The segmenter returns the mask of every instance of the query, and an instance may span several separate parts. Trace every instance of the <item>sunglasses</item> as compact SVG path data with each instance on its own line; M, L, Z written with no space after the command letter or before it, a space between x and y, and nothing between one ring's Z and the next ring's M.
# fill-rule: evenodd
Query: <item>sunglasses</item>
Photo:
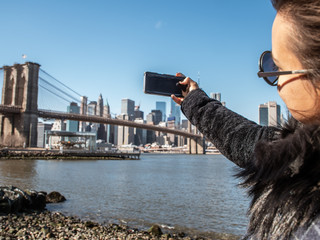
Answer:
M261 54L259 62L259 68L258 77L262 77L269 85L273 86L277 86L277 82L280 75L299 74L304 74L309 73L312 71L310 70L303 70L283 71L278 71L278 67L274 62L273 60L271 51L266 51Z

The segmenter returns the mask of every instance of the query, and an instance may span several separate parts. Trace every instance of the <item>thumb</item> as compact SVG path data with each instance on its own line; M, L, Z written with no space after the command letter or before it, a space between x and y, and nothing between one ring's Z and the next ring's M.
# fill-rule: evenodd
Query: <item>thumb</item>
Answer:
M177 97L173 94L172 93L171 97L173 100L175 102L180 105L182 104L183 100L183 98Z

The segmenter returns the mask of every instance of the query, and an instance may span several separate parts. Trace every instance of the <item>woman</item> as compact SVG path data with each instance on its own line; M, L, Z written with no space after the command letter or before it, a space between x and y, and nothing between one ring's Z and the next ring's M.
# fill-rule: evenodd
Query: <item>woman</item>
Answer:
M238 175L244 179L244 185L249 187L249 194L253 197L249 211L250 221L245 239L320 239L320 88L320 0L272 0L273 5L277 11L272 30L272 52L263 53L260 60L260 71L258 75L264 79L269 85L277 86L278 92L286 104L293 118L282 128L270 127L263 127L252 122L222 106L218 101L211 99L201 90L195 82L188 77L181 83L187 85L187 89L184 93L185 99L171 96L176 103L181 104L181 108L186 117L228 158L243 169Z

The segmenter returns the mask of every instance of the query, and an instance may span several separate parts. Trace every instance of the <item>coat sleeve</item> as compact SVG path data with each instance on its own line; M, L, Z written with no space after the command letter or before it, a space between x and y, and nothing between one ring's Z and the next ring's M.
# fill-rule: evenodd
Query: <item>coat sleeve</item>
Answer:
M261 126L226 108L219 101L209 98L200 88L189 93L182 103L181 110L187 118L207 139L211 141L220 152L230 160L240 167L245 168L253 159L254 149L257 142L262 139L265 140L270 141L277 138L275 137L279 135L279 128Z

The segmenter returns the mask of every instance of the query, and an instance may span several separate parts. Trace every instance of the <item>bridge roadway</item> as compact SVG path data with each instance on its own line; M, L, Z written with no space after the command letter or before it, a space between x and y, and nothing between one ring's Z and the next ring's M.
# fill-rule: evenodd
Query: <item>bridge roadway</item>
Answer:
M114 119L96 116L70 113L61 112L41 109L38 109L38 116L42 118L55 119L71 120L87 122L91 122L105 124L124 126L144 129L162 132L169 133L186 137L195 139L203 137L198 134L190 133L186 131L172 129L165 127L156 126L147 124L138 123L131 121L118 119ZM5 105L0 104L0 113L10 113L17 114L21 113L22 109L18 107Z

